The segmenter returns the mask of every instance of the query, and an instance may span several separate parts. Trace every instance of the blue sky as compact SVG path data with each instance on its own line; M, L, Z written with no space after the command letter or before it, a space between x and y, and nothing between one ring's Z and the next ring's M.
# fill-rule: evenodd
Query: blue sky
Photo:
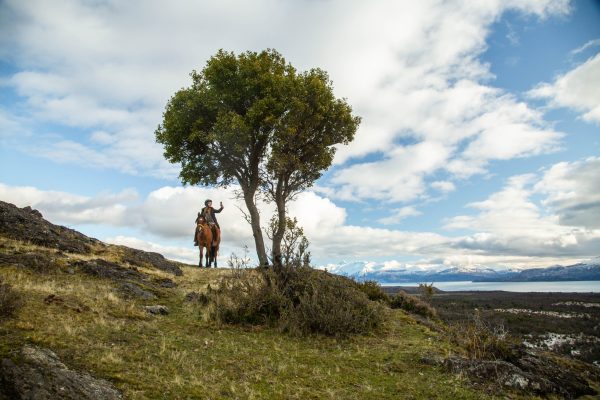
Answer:
M180 186L177 166L167 163L153 137L167 101L175 91L190 84L189 72L200 69L219 48L236 52L275 48L300 71L317 66L329 72L337 97L345 97L363 121L352 144L338 149L333 167L288 210L300 220L310 241L314 262L319 265L368 260L380 268L459 266L532 267L571 263L600 256L600 2L555 0L390 2L261 0L254 2L226 1L221 2L99 1L4 1L0 2L0 200L37 208L52 222L66 225L103 240L161 252L168 257L193 262L197 253L190 240L195 214L207 197L226 205L220 217L224 238L222 257L253 247L252 232L242 217L232 190ZM268 221L273 206L261 205L263 221Z

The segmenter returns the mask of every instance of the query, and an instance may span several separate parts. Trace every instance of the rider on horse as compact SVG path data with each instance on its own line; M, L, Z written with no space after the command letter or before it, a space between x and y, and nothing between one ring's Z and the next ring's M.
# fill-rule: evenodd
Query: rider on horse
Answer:
M222 202L220 202L220 208L215 210L212 206L212 200L208 199L204 202L205 206L201 211L196 219L196 225L202 216L210 227L213 233L213 237L217 237L217 228L220 232L220 227L217 221L216 217L216 213L220 213L224 208ZM196 237L198 227L196 228L196 232L194 236L194 245L198 247L198 243Z

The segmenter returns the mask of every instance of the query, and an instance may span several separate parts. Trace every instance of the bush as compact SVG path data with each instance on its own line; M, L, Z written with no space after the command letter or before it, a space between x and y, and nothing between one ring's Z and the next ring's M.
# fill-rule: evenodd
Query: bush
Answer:
M0 320L4 319L9 318L15 315L22 305L22 299L20 295L15 291L12 288L9 284L3 282L0 277Z
M395 296L393 296L390 302L390 307L394 309L402 309L408 312L430 318L436 318L437 314L436 310L427 303L414 296L410 295L403 291L399 291Z
M361 283L357 283L357 288L361 291L366 294L369 300L376 301L380 301L385 303L389 303L391 299L389 295L385 293L378 282L374 281L365 281Z
M233 275L222 280L218 289L209 291L212 305L210 318L224 323L269 324L289 333L299 335L318 333L333 336L368 333L381 325L384 320L384 309L382 305L371 301L348 279L306 267L293 268L284 267L276 271L272 269L248 270L238 270Z
M515 357L515 351L518 351L519 344L509 339L508 333L503 325L492 325L482 320L477 311L469 322L450 325L449 328L450 339L461 347L466 350L468 357L472 359L485 360L497 360L512 361Z

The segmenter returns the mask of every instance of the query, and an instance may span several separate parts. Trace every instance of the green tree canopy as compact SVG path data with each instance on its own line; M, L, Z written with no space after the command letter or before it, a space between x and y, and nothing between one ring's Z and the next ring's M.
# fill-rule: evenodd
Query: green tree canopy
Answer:
M352 115L352 110L345 100L335 98L331 82L326 72L319 69L296 75L290 87L286 113L281 118L272 141L271 152L267 161L266 172L263 181L270 198L276 204L278 221L273 234L273 259L275 264L279 266L282 253L281 242L285 235L286 229L287 202L299 193L312 185L332 163L336 148L335 145L346 144L351 141L360 122L360 118Z
M248 213L260 264L268 264L256 201L257 194L264 192L277 206L279 223L273 239L273 255L275 263L280 259L281 243L286 227L286 203L295 195L310 186L332 162L336 144L347 143L352 139L360 120L352 115L350 106L343 100L334 98L331 82L324 71L317 69L298 74L277 51L247 52L237 55L221 50L210 58L202 72L191 72L193 84L176 92L166 106L162 123L155 132L157 141L164 145L166 160L181 164L180 178L184 184L199 184L225 187L238 182Z

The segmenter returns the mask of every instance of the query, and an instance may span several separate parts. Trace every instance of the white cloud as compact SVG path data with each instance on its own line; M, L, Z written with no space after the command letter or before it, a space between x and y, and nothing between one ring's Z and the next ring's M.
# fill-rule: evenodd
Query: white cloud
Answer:
M418 211L415 207L411 206L406 206L401 208L393 210L392 215L380 219L377 221L385 225L397 224L404 219L408 217L414 216L418 216L422 214L422 212Z
M583 45L578 48L571 51L571 55L576 55L582 53L588 49L596 46L600 46L600 38L598 39L590 40Z
M338 149L336 164L380 151L386 161L352 170L372 175L398 173L396 181L407 185L402 193L389 185L375 186L362 194L340 174L340 196L374 198L388 197L393 202L419 197L426 189L421 179L437 169L397 171L383 168L396 167L406 155L397 155L397 140L409 136L426 146L436 143L444 148L438 150L450 163L450 171L462 176L485 171L488 159L504 159L541 153L554 149L559 135L531 118L531 109L490 86L490 67L477 58L486 50L486 39L493 23L508 9L542 18L569 13L568 0L490 1L475 3L467 1L442 2L431 0L418 2L358 1L303 2L262 0L246 4L238 2L173 2L166 6L158 0L121 2L88 2L66 1L49 4L38 0L23 2L13 0L2 3L4 13L11 16L0 30L2 47L1 55L22 69L5 82L25 98L27 108L41 128L47 120L81 129L81 134L43 143L44 152L34 147L30 151L58 161L112 168L123 172L174 178L177 170L165 162L153 134L168 98L178 89L189 84L188 72L200 68L218 48L237 51L277 48L300 70L320 66L330 73L338 96L345 97L364 120L352 145ZM497 145L498 131L508 137L519 136L522 140L501 143L490 153L489 144ZM470 140L469 152L463 155L458 144ZM68 156L69 148L77 148L86 157ZM505 114L494 112L500 102ZM520 113L508 113L512 109L526 109ZM486 151L472 157L483 146Z
M452 246L465 250L471 249L474 254L489 255L501 255L547 257L568 257L595 256L600 246L600 230L576 218L570 218L571 224L563 224L561 214L545 212L539 203L532 199L537 193L551 194L543 203L565 206L561 211L568 215L570 211L569 205L556 200L565 192L557 191L561 178L565 176L561 164L556 164L542 180L534 174L521 175L510 178L503 189L489 196L486 200L469 204L470 208L477 210L477 214L456 216L447 221L445 229L465 229L477 232L453 241ZM588 191L574 201L576 210L583 201L590 199ZM597 219L598 208L591 208L589 217L593 221ZM588 182L584 178L571 187L578 187Z
M34 187L24 186L15 187L6 185L0 183L0 199L14 204L20 207L31 206L42 211L46 218L68 224L108 224L118 226L126 225L127 206L123 203L131 202L139 198L135 190L128 189L116 194L102 193L93 198L56 191L43 191Z
M429 185L433 188L442 192L447 193L456 190L455 184L449 181L434 181Z
M317 264L332 260L413 257L421 258L423 266L436 265L541 266L560 262L567 263L587 257L595 256L600 245L600 230L576 226L562 226L557 215L545 215L531 199L536 178L534 174L514 177L503 190L492 195L486 200L470 204L479 214L472 216L458 216L448 221L447 227L474 230L473 234L456 237L445 236L432 232L416 232L348 225L346 221L346 211L327 199L310 192L303 193L289 206L290 215L297 217L310 242L310 249ZM226 208L218 217L223 231L222 258L233 252L241 255L246 245L254 255L254 243L251 230L238 207L243 207L240 201L233 198L233 189L209 189L197 187L164 187L150 193L140 201L133 191L87 197L61 192L42 191L35 188L0 185L0 198L21 206L31 205L39 210L54 223L81 224L85 234L86 225L114 225L140 234L111 235L110 241L161 253L178 260L195 263L195 249L191 246L195 215L207 197L217 203L222 200ZM264 226L273 211L272 205L260 204ZM397 211L400 216L416 215L417 210L407 207ZM570 172L582 169L571 167Z
M367 198L394 202L413 200L425 192L426 188L424 181L424 176L431 173L444 166L449 156L450 149L438 142L423 142L410 146L398 147L391 151L385 160L352 165L334 174L331 182L340 188L336 195L343 199L354 200Z
M536 191L547 196L543 203L558 215L560 224L568 226L579 226L600 229L600 158L594 157L582 161L570 162L562 162L554 165L545 172L543 177L535 186Z
M556 78L554 82L541 84L529 92L529 95L534 98L548 99L551 106L558 107L567 107L583 113L582 118L586 121L591 122L600 123L600 91L596 88L600 87L600 52L569 72Z

